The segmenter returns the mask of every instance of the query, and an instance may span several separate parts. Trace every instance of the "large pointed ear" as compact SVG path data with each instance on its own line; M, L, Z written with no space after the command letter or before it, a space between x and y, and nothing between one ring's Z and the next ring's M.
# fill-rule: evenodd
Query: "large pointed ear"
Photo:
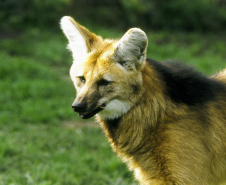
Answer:
M92 33L87 29L79 24L72 18L68 16L64 16L60 21L61 27L69 42L68 47L72 52L73 56L75 62L82 62L92 50L94 45L100 38L93 33Z
M129 30L128 30L124 35L118 42L116 45L116 47L114 55L114 60L117 62L127 70L135 70L139 68L144 62L146 57L146 53L148 42L147 36L146 35L141 29L137 28L133 28Z

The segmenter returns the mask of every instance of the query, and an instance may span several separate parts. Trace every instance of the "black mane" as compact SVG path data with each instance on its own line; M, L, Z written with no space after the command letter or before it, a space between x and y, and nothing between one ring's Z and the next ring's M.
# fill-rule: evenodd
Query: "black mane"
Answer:
M180 63L172 62L157 62L151 59L147 58L147 62L155 68L162 77L162 78L165 83L168 95L174 102L179 103L184 103L190 105L202 104L206 102L214 99L217 95L219 91L225 91L226 88L224 84L217 81L211 78L205 76L199 72L196 71L192 68Z

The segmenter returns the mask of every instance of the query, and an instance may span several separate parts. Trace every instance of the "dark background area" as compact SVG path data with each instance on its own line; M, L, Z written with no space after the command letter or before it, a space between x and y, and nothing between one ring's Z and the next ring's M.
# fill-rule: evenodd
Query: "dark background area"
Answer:
M64 15L70 15L83 22L88 21L96 25L106 26L109 27L126 28L135 26L140 27L144 27L154 29L164 29L190 31L199 31L203 32L216 31L221 32L226 29L226 0L97 0L47 0L43 1L39 0L0 0L0 29L9 30L15 29L20 30L31 27L40 27L45 28L58 29L58 20Z

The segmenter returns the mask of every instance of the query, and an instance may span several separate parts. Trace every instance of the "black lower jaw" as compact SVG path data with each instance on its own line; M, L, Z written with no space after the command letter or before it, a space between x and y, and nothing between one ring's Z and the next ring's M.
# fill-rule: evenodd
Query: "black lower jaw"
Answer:
M83 119L88 119L92 117L104 109L100 107L98 107L98 108L90 112L86 113L79 113L79 116Z

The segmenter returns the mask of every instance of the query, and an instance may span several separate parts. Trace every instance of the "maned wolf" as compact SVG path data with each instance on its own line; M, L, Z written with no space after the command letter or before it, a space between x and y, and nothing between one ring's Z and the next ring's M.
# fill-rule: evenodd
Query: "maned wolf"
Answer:
M70 71L70 75L77 91L77 96L71 107L77 112L81 118L87 119L95 115L102 127L115 152L128 164L129 168L135 172L135 176L141 184L164 185L208 185L224 183L226 179L226 70L211 77L206 77L189 67L173 62L157 62L146 58L146 53L148 40L146 35L141 29L135 28L128 30L122 38L118 40L103 39L77 23L70 17L66 16L61 19L61 27L69 42L68 48L72 51L74 61Z

